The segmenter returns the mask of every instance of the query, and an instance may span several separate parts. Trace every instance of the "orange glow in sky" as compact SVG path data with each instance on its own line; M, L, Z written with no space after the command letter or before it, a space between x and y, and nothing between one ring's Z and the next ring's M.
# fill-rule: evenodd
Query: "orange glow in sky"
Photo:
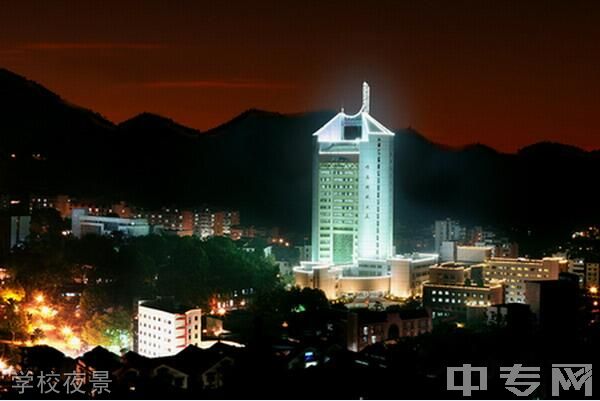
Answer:
M261 1L243 2L150 2L58 1L13 2L4 5L0 18L0 65L45 85L69 101L94 110L117 123L145 111L164 115L186 125L203 131L223 123L251 107L287 113L317 110L357 110L360 100L360 82L369 81L372 91L372 114L392 129L412 126L433 141L454 146L479 142L511 153L524 145L544 140L558 141L589 149L600 148L600 131L596 117L600 102L600 25L597 21L600 3L592 1L502 2L460 1L399 2L382 0L374 4L362 1L292 2Z

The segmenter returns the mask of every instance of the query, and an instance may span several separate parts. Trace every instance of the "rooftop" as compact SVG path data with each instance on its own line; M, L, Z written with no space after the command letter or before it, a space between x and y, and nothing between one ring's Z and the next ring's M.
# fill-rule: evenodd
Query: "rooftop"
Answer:
M106 371L111 372L119 368L121 364L119 356L115 354L100 346L96 346L96 347L82 355L78 360L84 361L85 365L98 371Z
M154 300L142 301L139 302L139 306L142 306L163 311L174 314L183 314L190 310L199 308L188 305L182 304L178 302L172 297L160 297Z
M561 257L545 257L542 259L530 259L521 257L517 258L512 258L492 257L487 263L495 263L493 262L502 263L525 264L540 264L544 261L553 261L566 262L567 260Z
M397 314L403 320L408 320L426 318L430 316L425 308L417 309L391 308L384 311L376 311L365 308L357 308L352 310L352 312L357 314L361 323L371 323L386 322L390 314Z
M368 141L368 137L373 134L393 136L395 134L369 115L370 105L370 90L366 81L363 85L363 101L361 109L355 115L348 115L343 110L312 135L318 137L318 142L339 142L354 143L364 141Z
M151 363L155 366L160 366L165 365L189 375L194 375L198 373L202 373L213 366L218 362L224 358L236 355L237 348L235 347L222 344L216 344L207 349L202 349L193 345L188 346L177 354L172 356L151 359Z
M454 262L446 262L433 266L431 266L431 269L463 269L467 267L464 263Z

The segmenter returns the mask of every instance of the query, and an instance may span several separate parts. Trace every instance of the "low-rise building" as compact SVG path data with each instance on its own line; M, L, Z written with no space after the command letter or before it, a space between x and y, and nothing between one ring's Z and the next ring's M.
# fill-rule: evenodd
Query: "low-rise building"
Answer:
M139 301L138 305L136 347L136 351L141 355L149 357L157 357L174 355L189 345L200 345L202 329L201 318L201 309L182 305L177 303L171 298L159 298L152 301Z
M596 262L587 261L583 259L577 259L575 260L569 260L569 265L568 272L576 275L579 279L579 284L580 288L594 288L598 289L600 285L600 263Z
M149 384L160 383L159 389L168 392L176 391L177 393L188 391L195 393L200 390L209 389L215 389L222 386L224 380L234 362L233 357L238 355L236 347L230 347L220 342L207 349L202 349L191 346L173 356L153 358L149 358L138 354L132 351L126 353L121 357L122 363L121 368L115 372L116 384L129 393L130 398L144 398L144 394L151 394L157 398L157 394L153 392Z
M376 311L363 308L348 311L346 331L347 335L346 340L347 349L355 352L359 352L368 346L382 341L396 339L404 337L412 337L431 332L432 328L432 323L430 315L425 309Z
M457 241L444 241L440 244L439 253L439 260L442 262L446 262L450 261L451 262L456 261L457 251Z
M86 209L74 209L72 213L72 233L75 237L80 238L88 234L103 235L110 235L114 233L120 233L126 236L132 236L132 237L149 235L150 231L150 227L146 219L136 219L113 217L98 216L88 215Z
M568 271L568 260L558 257L547 257L542 259L510 258L491 258L481 265L483 269L485 281L487 283L502 281L504 282L506 302L529 303L526 299L525 288L525 282L533 280L557 280L560 272L564 272Z
M24 242L30 234L30 230L31 216L16 216L0 216L0 258L5 257L16 246Z
M422 297L422 292L423 284L429 280L429 267L438 263L438 254L430 254L412 253L414 254L398 255L390 260L391 277L390 282L390 294L394 296L403 298L414 297Z
M383 296L389 294L396 297L405 298L420 295L422 284L427 278L427 268L431 265L436 263L438 256L434 254L423 254L416 253L412 254L395 256L385 261L375 260L363 260L359 259L357 264L333 264L321 262L301 262L299 266L293 268L295 281L297 286L321 289L326 295L330 299L348 295L366 295Z
M486 311L487 325L518 330L526 330L530 328L532 322L533 322L531 310L529 305L520 303L506 303L489 306Z
M468 308L482 308L504 302L504 291L501 283L495 282L484 284L479 274L478 267L473 268L459 263L447 262L442 264L430 267L429 274L430 280L423 285L423 305L430 311L433 319L444 318L463 320L467 318Z
M100 346L96 346L96 347L75 359L76 363L75 369L77 373L84 374L84 381L89 384L93 377L95 372L106 372L106 379L112 381L114 378L114 372L118 370L121 366L119 356Z
M440 254L440 262L457 262L469 264L480 263L486 261L494 256L494 247L490 245L479 244L477 245L461 245L455 241L445 241L441 243Z
M480 263L485 261L489 259L493 256L494 248L493 246L488 246L484 245L480 246L474 246L460 245L456 247L456 261L463 263Z
M532 312L535 316L537 324L541 327L555 332L573 330L576 328L577 315L579 307L579 294L578 277L570 273L560 273L558 278L554 280L532 280L526 282L526 294L527 302L530 306Z

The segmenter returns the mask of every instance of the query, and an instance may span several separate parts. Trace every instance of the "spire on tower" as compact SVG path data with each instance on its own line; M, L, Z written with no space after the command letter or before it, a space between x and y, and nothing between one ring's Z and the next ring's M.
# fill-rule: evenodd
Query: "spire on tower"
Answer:
M369 95L370 90L367 81L363 82L362 91L362 112L369 113L370 105L370 93Z

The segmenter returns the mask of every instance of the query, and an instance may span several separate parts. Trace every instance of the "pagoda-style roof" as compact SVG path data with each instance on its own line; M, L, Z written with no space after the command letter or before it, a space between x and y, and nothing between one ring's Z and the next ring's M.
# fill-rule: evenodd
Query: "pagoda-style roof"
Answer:
M369 135L387 135L392 136L395 134L384 126L369 114L369 88L366 82L363 85L363 103L361 108L355 115L348 115L343 110L312 135L317 136L319 142L353 142L368 141Z

